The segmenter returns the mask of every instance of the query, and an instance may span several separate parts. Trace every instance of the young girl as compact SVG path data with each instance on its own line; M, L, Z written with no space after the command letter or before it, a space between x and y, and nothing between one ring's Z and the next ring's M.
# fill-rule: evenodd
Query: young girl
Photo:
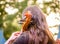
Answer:
M48 26L46 20L46 19L43 13L37 6L33 5L34 6L30 6L25 9L24 10L22 14L23 18L21 19L24 19L20 21L24 21L23 22L22 26L23 24L21 33L19 32L16 33L12 35L14 37L10 37L12 38L5 43L6 44L56 44L54 40L51 32L49 31Z

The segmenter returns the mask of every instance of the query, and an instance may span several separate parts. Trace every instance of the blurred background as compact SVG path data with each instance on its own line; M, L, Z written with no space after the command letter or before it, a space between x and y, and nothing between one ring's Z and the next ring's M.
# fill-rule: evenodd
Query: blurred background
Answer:
M48 22L49 29L52 33L55 40L60 37L60 33L59 35L60 31L59 32L60 28L60 0L0 0L0 44L4 44L5 41L10 37L13 32L20 31L21 29L21 25L19 24L19 20L20 22L22 12L25 8L26 7L32 5L36 5L40 7L46 16L47 24Z

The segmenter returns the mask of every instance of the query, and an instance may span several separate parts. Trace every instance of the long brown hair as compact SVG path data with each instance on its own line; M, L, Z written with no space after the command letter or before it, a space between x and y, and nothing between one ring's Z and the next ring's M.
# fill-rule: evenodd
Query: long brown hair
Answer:
M34 5L35 6L30 6L25 9L24 10L22 14L23 15L22 18L26 17L24 15L26 11L30 11L32 15L31 21L27 27L27 29L23 32L21 33L25 33L20 35L21 38L21 35L25 35L26 38L27 36L25 43L26 41L28 42L24 44L55 44L53 37L50 31L49 30L46 20L45 16L41 10L41 9ZM19 39L15 40L18 41L18 40ZM23 28L23 30L24 30L24 29ZM23 41L22 40L22 42L23 42ZM15 41L15 43L16 43L16 42Z

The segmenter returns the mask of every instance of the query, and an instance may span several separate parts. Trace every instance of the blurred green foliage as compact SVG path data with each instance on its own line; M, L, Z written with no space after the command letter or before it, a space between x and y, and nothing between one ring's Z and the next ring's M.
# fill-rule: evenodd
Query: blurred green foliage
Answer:
M28 6L29 6L28 3L29 0L25 0L21 2L19 2L16 0L12 0L8 2L5 0L0 0L0 29L2 27L4 30L4 35L7 40L10 36L11 34L12 33L16 31L20 31L21 27L21 26L22 25L18 24L17 17L18 15L21 19L21 14L24 8ZM46 12L48 11L46 11L48 6L49 7L52 9L50 10L56 12L56 8L59 9L60 9L59 3L60 5L59 1L52 0L51 2L45 2L44 0L43 5L44 7L40 9L42 9L44 13L48 14L50 14ZM16 13L12 15L11 13L10 15L5 11L6 5L12 6L13 8L17 8L19 11ZM37 4L36 1L38 0L31 0L34 2L29 5L39 5L38 6L42 3L38 4L40 3Z

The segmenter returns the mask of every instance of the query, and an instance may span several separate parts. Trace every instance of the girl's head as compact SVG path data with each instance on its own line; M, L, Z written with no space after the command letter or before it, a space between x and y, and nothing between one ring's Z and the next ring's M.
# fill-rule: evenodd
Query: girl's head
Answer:
M22 19L25 19L26 16L24 14L28 11L30 11L31 15L32 15L31 20L28 26L27 25L27 30L23 32L22 33L19 37L19 39L18 37L14 43L15 44L54 44L48 40L50 39L48 36L45 32L46 28L48 31L48 26L46 22L46 19L42 11L41 12L41 8L40 10L37 6L33 5L35 6L30 6L24 9L23 13L22 14Z

